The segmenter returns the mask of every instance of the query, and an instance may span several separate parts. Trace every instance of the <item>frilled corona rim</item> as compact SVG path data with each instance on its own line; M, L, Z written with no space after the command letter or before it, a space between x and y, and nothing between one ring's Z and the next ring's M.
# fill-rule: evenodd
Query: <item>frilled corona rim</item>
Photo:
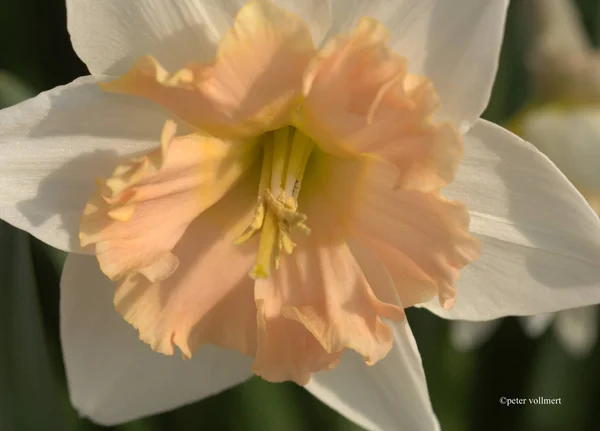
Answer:
M438 190L452 180L462 153L461 137L449 123L435 124L431 119L439 101L429 80L407 73L405 60L387 47L387 30L373 19L363 18L353 32L336 36L317 52L307 26L300 18L266 1L254 0L242 7L231 30L223 37L213 64L190 64L171 75L153 58L143 58L119 79L101 85L104 90L146 98L161 105L196 132L176 137L174 121L166 124L159 149L118 166L109 178L98 181L99 192L89 200L82 217L80 237L82 246L93 247L103 272L117 283L114 306L154 350L173 355L175 345L187 356L206 342L254 357L254 372L271 381L293 380L305 384L313 372L334 367L345 349L355 349L371 365L385 356L393 344L393 333L384 319L402 320L404 308L438 295L445 306L452 306L459 270L479 254L478 244L468 233L468 215L463 205L443 199ZM367 256L390 276L376 282Z

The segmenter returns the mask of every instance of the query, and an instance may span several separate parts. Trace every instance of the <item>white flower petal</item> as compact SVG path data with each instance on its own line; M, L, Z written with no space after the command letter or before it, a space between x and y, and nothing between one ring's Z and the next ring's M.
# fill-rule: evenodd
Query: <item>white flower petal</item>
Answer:
M366 366L363 358L351 351L345 353L336 369L315 373L306 388L323 402L357 424L370 431L423 430L439 430L439 425L431 406L424 373L419 352L407 321L389 322L394 332L394 345L388 355L373 366ZM351 249L371 286L380 299L394 303L399 300L394 294L391 278L383 265L373 254L353 243Z
M369 367L365 365L363 358L353 352L344 354L338 366L333 370L320 372L314 375L306 388L323 402L349 419L370 431L395 431L400 429L413 430L438 430L439 426L431 407L424 374L419 353L407 322L394 323L394 346L388 355L376 364Z
M507 315L533 315L592 304L600 302L600 220L584 199L551 162L531 145L502 128L480 119L465 137L465 154L456 179L445 191L446 196L465 202L471 213L471 231L482 241L482 256L463 270L457 287L458 293L456 306L450 312L444 311L434 300L424 306L444 318L472 320L488 320Z
M596 344L598 336L598 310L596 306L584 307L562 311L558 313L554 329L559 341L565 350L573 356L577 358L582 358L588 356L591 352Z
M522 136L547 155L572 182L585 189L600 190L600 170L598 164L600 157L600 107L589 105L590 106L571 107L567 109L557 106L549 106L545 108L533 109L521 119L522 131Z
M470 351L486 343L493 335L500 325L501 321L500 319L479 322L463 321L452 321L450 327L450 342L455 349L462 352Z
M188 62L211 61L215 53L217 43L231 25L238 11L248 1L239 0L67 0L68 29L76 52L93 75L122 75L140 56L151 55L156 57L167 70L175 70ZM309 23L316 43L320 41L330 27L329 1L317 0L275 0L276 4L299 15Z
M410 72L424 75L433 82L441 100L438 118L451 121L465 131L481 114L488 103L497 68L508 4L508 0L496 0L492 1L470 0L453 1L445 0L335 0L333 6L334 30L344 30L353 25L364 15L370 16L382 22L391 32L390 44L395 51L409 60L408 67Z
M527 336L534 339L540 337L547 329L556 317L556 313L548 313L531 316L517 318Z
M139 340L135 329L126 323L114 309L112 302L114 286L100 271L94 257L72 254L67 258L61 282L61 338L71 401L80 414L102 424L112 425L172 409L212 395L244 381L251 376L251 359L235 352L226 351L210 346L205 346L190 360L184 360L180 355L166 356L152 351L149 346Z
M83 77L68 85L50 90L20 104L0 111L0 217L15 226L25 230L52 246L69 251L80 251L77 235L80 215L86 202L95 190L94 177L109 174L122 156L134 154L156 146L167 115L161 109L150 102L131 97L102 92L91 77Z
M345 353L337 367L330 371L323 371L314 375L306 388L323 402L349 419L370 431L395 431L400 429L413 430L438 430L439 426L431 407L424 374L419 353L407 322L394 323L394 346L386 357L373 366L366 366L362 357L352 352Z

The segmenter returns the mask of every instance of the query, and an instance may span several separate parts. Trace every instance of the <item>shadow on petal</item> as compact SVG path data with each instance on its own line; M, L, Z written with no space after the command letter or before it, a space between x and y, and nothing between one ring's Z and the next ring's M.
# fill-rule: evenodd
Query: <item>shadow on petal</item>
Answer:
M239 6L232 2L220 2L214 5L198 5L199 1L181 2L157 2L152 1L132 2L124 2L117 0L105 1L101 7L86 2L68 0L68 27L75 50L88 65L93 74L115 76L125 73L142 54L154 56L169 69L178 69L185 63L191 61L209 61L214 57L218 35L229 25ZM212 8L223 11L222 15L213 20L207 15Z
M94 257L71 254L67 259L61 282L61 339L71 402L80 414L104 425L112 425L169 410L212 395L245 380L251 376L251 360L236 352L230 352L211 346L204 346L193 359L184 361L179 357L170 357L154 352L138 339L135 329L127 324L114 309L112 304L114 285L100 270Z
M63 87L59 93L49 95L50 103L49 109L36 125L27 134L31 137L68 136L77 135L107 137L116 137L132 139L149 139L158 140L164 121L173 116L156 104L150 103L145 99L123 95L109 95L116 100L114 110L107 111L102 104L102 97L108 97L91 78L90 82L76 88ZM207 29L200 25L191 26L167 38L161 39L151 32L135 32L140 39L150 37L152 46L156 46L156 52L167 52L180 44L181 40L194 40L198 47L198 56L194 58L182 57L177 61L157 57L170 72L174 72L191 61L211 62L215 57L217 45L207 34ZM107 72L107 77L116 77L128 70L137 59L125 57L114 64ZM134 123L144 122L146 127L140 129L133 135L125 122L113 123L110 118L119 118L124 116ZM123 19L133 20L142 10L134 7L129 13L135 16L123 15ZM141 41L129 40L132 46L142 43ZM150 114L147 106L152 106L157 112ZM89 96L82 100L84 94ZM68 124L68 129L62 126Z
M67 162L60 168L52 172L39 183L35 197L17 203L17 208L29 221L34 226L40 226L53 217L59 217L60 221L57 227L66 230L68 234L68 246L70 250L80 250L78 235L80 222L80 218L88 198L92 196L97 186L94 183L94 177L109 174L111 169L119 163L120 158L115 151L98 150L91 153L83 154ZM82 173L88 174L86 178Z
M159 140L161 131L165 121L174 116L158 105L141 98L125 95L108 93L100 89L94 79L90 77L82 77L73 82L79 85L69 85L51 90L48 94L49 106L37 123L28 131L27 136L33 138L42 138L80 136L106 138L118 138L132 140ZM182 125L180 130L188 130Z
M551 288L567 288L585 286L600 283L600 229L591 230L589 226L600 225L597 217L584 201L583 197L576 198L577 190L565 180L561 188L557 189L557 174L549 164L541 165L535 156L533 147L528 144L520 148L522 164L510 163L515 158L507 153L515 151L513 147L483 142L488 148L496 154L500 162L496 167L496 171L508 191L508 218L515 221L515 227L521 235L535 247L549 253L539 253L533 248L524 251L527 269L533 278ZM565 258L569 258L570 270L566 273L548 269L564 266ZM595 272L590 269L596 267Z

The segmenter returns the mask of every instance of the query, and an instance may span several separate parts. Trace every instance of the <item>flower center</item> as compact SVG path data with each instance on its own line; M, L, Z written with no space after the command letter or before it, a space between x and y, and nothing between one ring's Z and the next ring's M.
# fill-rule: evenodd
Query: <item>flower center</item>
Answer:
M242 244L259 232L261 236L255 265L250 272L250 276L255 279L268 278L273 264L277 269L282 251L290 255L296 245L291 238L291 231L295 229L309 235L310 230L305 223L307 219L306 215L298 212L298 198L305 170L312 151L314 147L312 140L294 127L285 127L272 132L267 133L262 136L263 144L263 160L258 195L258 201L256 206L253 220L241 236L236 239L235 244Z

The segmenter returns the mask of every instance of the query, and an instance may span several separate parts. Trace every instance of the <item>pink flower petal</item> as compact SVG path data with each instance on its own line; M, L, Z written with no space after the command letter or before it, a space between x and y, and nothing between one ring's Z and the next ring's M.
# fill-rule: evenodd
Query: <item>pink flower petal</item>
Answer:
M398 305L385 303L377 298L350 250L327 211L327 204L316 194L311 196L311 202L303 204L312 230L308 237L295 238L298 245L292 255L283 257L279 267L269 279L258 280L254 289L258 313L258 333L259 339L254 371L269 381L294 380L300 384L307 383L310 373L335 366L341 353L348 347L360 353L368 364L374 364L386 355L392 345L392 333L388 325L382 321L383 317L398 320L404 317L403 310Z
M395 187L397 170L392 164L368 158L337 159L321 155L314 159L313 189L320 183L331 202L330 209L349 236L357 239L361 245L369 249L378 256L387 267L394 281L403 306L408 307L425 301L439 293L441 303L448 307L452 306L455 294L455 283L459 276L460 269L479 256L479 244L468 232L469 216L464 204L446 200L437 192L399 189Z
M191 125L220 137L243 137L252 136L281 127L289 122L292 105L296 104L301 94L302 75L315 50L307 25L297 16L277 7L269 1L253 0L239 11L232 29L221 40L216 60L213 65L191 64L171 75L153 57L144 57L126 74L119 79L102 85L105 90L144 97L159 103Z
M203 344L208 343L254 356L256 349L256 308L254 302L253 287L254 281L247 275L255 259L256 237L240 247L232 243L252 217L256 198L254 192L259 180L254 176L243 181L215 205L197 218L190 226L172 252L179 257L180 265L176 272L165 281L153 282L138 274L129 275L119 283L114 300L116 308L130 324L137 328L141 339L151 345L154 350L166 354L173 354L176 345L186 357L192 357L192 352Z
M93 245L103 272L114 281L133 271L140 273L153 282L166 278L177 269L178 259L171 251L193 219L216 202L234 185L253 162L254 145L235 142L227 142L194 134L175 138L175 124L169 121L164 129L160 147L147 155L119 165L108 180L99 180L99 191L86 205L81 221L80 240L83 247Z
M387 48L388 33L382 25L371 19L363 18L353 33L336 37L322 50L311 64L305 76L304 87L305 98L300 115L296 118L297 126L314 139L317 144L327 152L339 156L362 154L372 154L390 161L398 167L398 186L423 190L435 190L451 181L458 165L462 151L462 143L459 135L450 124L433 125L429 119L439 103L432 85L427 79L407 74L405 60Z
M443 306L448 308L453 305L456 292L454 286L459 277L460 269L479 256L479 243L468 234L469 216L466 207L461 203L446 200L437 193L427 193L409 190L394 190L392 186L395 172L385 169L390 167L379 163L366 177L361 203L355 215L354 230L357 236L365 241L387 266L396 284L402 303L406 307L428 299L423 294L437 293ZM437 287L437 291L431 292L431 282Z

